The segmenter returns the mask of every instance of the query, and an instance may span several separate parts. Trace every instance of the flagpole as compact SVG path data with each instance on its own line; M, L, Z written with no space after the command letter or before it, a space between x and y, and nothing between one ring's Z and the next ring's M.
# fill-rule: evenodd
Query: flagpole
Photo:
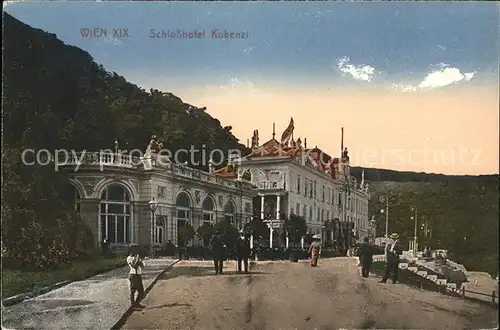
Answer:
M344 147L344 129L342 126L341 131L341 159L342 159Z

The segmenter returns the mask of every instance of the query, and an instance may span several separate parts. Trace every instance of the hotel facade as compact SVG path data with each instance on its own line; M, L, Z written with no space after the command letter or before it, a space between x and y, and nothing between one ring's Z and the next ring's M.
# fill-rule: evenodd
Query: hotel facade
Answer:
M254 217L259 217L267 223L270 231L270 246L287 244L279 239L282 235L284 220L293 213L306 219L309 233L322 235L324 244L349 245L369 234L368 202L370 194L362 178L360 185L350 174L349 158L346 149L339 158L331 157L318 148L309 149L298 140L293 139L293 118L279 141L274 138L260 145L257 130L252 139L251 152L247 155L230 158L226 167L216 170L210 164L208 173L188 166L174 163L167 157L157 153L161 147L153 137L143 157L137 158L120 153L115 141L115 152L90 152L74 155L60 166L68 175L70 182L75 188L77 210L94 235L96 246L105 239L116 249L124 248L131 243L147 246L179 243L179 228L188 222L196 229L204 223L214 224L225 219L241 230Z

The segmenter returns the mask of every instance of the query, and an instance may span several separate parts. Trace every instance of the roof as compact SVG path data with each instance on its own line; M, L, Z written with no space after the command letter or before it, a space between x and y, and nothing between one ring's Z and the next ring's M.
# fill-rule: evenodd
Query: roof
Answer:
M281 143L274 138L273 138L265 143L257 148L256 148L244 158L253 159L261 157L284 157L295 158L302 154L309 156L306 160L306 164L309 164L313 166L319 171L323 173L327 172L331 174L332 178L336 178L339 171L340 158L333 158L329 155L317 147L310 149L304 148L300 145L300 141L298 142L292 141L291 146L282 146Z
M271 157L276 156L274 157L281 156L279 157L287 156L293 158L303 149L299 146L295 145L296 146L281 146L280 142L273 138L265 143L257 149L252 150L252 152L246 156L246 158L265 157Z

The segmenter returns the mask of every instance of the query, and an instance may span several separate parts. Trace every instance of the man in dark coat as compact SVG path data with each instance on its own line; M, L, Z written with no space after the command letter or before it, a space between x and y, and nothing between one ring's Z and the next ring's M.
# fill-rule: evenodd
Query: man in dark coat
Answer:
M249 260L251 250L250 249L250 244L249 240L245 237L243 233L241 231L241 235L239 238L236 243L235 250L236 255L237 259L237 269L238 273L242 273L242 261L244 264L244 272L248 274L248 258Z
M223 262L225 258L226 251L226 247L223 240L222 233L220 232L216 232L212 237L210 241L210 246L214 262L215 273L218 274L222 274L223 272Z
M369 277L369 274L372 263L373 262L374 248L369 242L369 238L365 237L363 243L359 246L358 251L358 255L360 262L362 270L361 273L362 273L362 277L367 278Z
M397 283L399 263L400 261L400 256L402 253L402 249L399 242L399 234L391 234L390 238L394 241L386 246L386 268L384 276L381 281L381 283L386 283L386 282L392 272L392 280L393 284Z

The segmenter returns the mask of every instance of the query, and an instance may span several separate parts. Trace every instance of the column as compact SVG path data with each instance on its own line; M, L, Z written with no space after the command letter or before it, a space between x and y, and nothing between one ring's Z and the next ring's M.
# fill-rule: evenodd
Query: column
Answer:
M277 204L276 219L280 219L280 195L277 195Z
M289 245L289 238L287 234L286 239L286 249L288 249Z
M261 196L261 219L264 220L264 206L265 196Z
M254 238L253 233L250 237L250 249L253 249L254 243L253 245L254 241Z
M270 248L274 247L273 246L273 232L272 219L268 224L270 232Z

